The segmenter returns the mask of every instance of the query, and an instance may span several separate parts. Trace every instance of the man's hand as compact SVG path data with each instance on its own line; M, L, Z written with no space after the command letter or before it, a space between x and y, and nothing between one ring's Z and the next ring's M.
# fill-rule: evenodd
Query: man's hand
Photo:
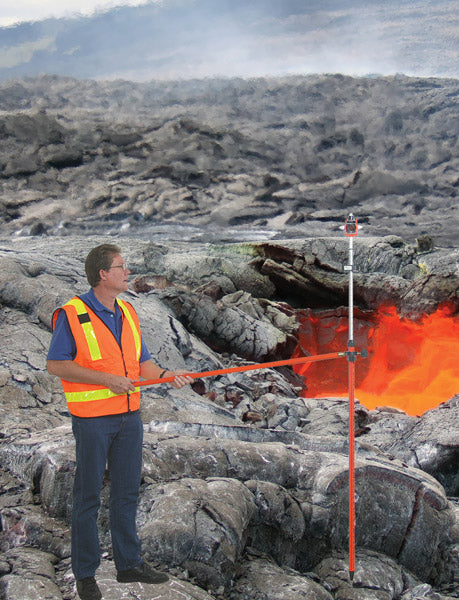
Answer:
M167 371L164 375L164 377L171 377L175 376L174 381L170 383L174 388L179 389L191 383L194 379L187 375L187 371L179 370L175 371Z
M133 384L134 380L124 376L120 376L87 368L80 365L71 360L61 361L47 360L47 369L49 373L71 382L93 384L103 386L108 388L117 395L125 394L131 391L136 391Z
M104 381L103 385L118 395L125 394L131 391L135 391L135 387L133 384L134 380L127 377L104 373L103 375Z
M188 371L182 370L177 370L165 371L150 359L140 364L140 375L143 379L148 380L160 378L164 378L175 377L174 381L169 383L175 388L179 389L192 382L192 378L187 376Z

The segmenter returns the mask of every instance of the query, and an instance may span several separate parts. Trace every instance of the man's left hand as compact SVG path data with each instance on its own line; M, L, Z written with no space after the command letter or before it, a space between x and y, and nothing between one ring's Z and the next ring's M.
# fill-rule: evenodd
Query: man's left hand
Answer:
M179 389L191 383L194 379L187 375L187 371L179 370L175 371L167 371L164 375L164 377L175 377L171 384L174 388Z

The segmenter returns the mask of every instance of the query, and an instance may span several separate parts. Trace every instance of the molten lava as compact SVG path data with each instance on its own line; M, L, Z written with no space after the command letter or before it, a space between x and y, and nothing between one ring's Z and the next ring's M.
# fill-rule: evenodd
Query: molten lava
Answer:
M368 359L356 358L356 398L369 409L384 406L396 407L411 415L420 415L459 393L459 317L453 315L451 309L443 307L417 321L399 318L394 307L384 307L372 314L355 311L354 322L354 341L357 350L368 349ZM294 356L319 354L347 350L347 310L318 312L303 311L299 342ZM336 360L295 366L295 371L305 377L306 388L302 396L317 397L347 395L347 360L342 358Z

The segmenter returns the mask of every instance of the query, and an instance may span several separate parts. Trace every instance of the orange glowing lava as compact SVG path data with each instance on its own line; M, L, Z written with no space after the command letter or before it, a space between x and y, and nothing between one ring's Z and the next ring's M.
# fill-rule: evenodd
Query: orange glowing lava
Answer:
M459 317L452 314L452 310L446 307L439 308L434 314L428 315L417 321L400 318L394 307L383 307L371 315L356 311L354 318L354 341L357 350L367 348L369 355L367 359L357 358L356 367L356 388L355 395L359 402L369 409L384 406L396 407L411 415L420 415L446 401L459 392ZM304 312L299 341L295 356L304 355L305 351L312 355L347 349L347 316L345 312L327 311L320 313ZM302 395L308 397L341 396L347 394L347 359L342 359L296 366L295 371L305 377L306 388Z

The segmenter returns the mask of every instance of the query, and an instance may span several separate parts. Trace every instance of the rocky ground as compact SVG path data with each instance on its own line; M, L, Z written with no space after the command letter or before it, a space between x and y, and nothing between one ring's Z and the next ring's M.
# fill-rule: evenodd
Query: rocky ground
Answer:
M104 488L100 521L103 564L97 576L105 598L273 600L297 598L379 600L447 599L456 596L459 589L458 482L457 477L459 396L420 417L384 409L371 411L356 405L356 531L357 539L356 570L353 587L347 576L347 400L337 398L307 399L299 396L303 380L286 368L239 373L195 381L191 389L148 388L143 392L144 466L138 518L139 533L147 560L161 564L172 576L169 583L153 587L140 584L124 586L114 581L107 518L108 481ZM98 237L29 237L3 240L0 246L0 309L4 331L0 375L1 534L0 595L3 599L74 600L75 592L69 564L69 528L74 452L70 423L59 383L44 371L52 310L73 294L86 289L81 262ZM330 298L331 310L345 295L347 275L334 268L346 257L347 241L343 238L219 245L162 244L123 238L124 255L133 269L132 291L125 294L139 312L146 341L158 363L174 368L205 370L289 356L297 334L296 308L279 299L292 279L299 290L310 286L310 298ZM363 238L356 245L356 258L368 281L367 295L357 295L359 303L371 307L400 289L400 308L413 316L415 289L419 306L430 310L446 298L457 307L457 250L434 250L427 254L393 236L381 239ZM431 276L437 283L432 287L425 284Z
M69 527L74 459L73 439L60 383L44 371L54 308L87 288L82 265L89 249L105 240L119 242L132 272L131 290L125 295L138 310L146 343L159 365L198 371L291 357L298 341L298 310L328 310L331 317L342 320L347 302L347 240L339 229L348 213L355 212L363 228L355 242L355 303L359 310L372 310L388 302L412 320L446 302L458 314L457 183L457 81L398 77L355 79L335 75L277 80L218 80L144 84L80 82L67 78L46 77L0 83L0 311L3 329L0 363L0 599L74 600L76 594L69 561ZM164 386L144 389L142 411L145 429L144 466L138 520L145 557L170 572L171 582L160 586L120 585L115 580L107 522L108 481L104 487L100 524L103 560L98 577L105 598L220 600L348 600L442 600L459 596L458 395L418 418L387 408L370 411L357 403L356 521L357 556L354 586L347 575L347 401L340 398L301 398L305 380L286 367L195 380L191 388L176 391Z
M119 81L109 83L49 77L0 82L0 221L5 232L54 234L127 232L144 237L155 233L166 223L186 226L182 234L191 238L214 237L215 241L245 239L247 228L262 230L264 236L294 237L335 235L348 212L355 212L369 235L397 234L414 243L418 236L433 236L439 246L454 246L457 241L458 129L457 110L458 80L394 77L358 78L318 75L277 79L236 79L139 84Z

